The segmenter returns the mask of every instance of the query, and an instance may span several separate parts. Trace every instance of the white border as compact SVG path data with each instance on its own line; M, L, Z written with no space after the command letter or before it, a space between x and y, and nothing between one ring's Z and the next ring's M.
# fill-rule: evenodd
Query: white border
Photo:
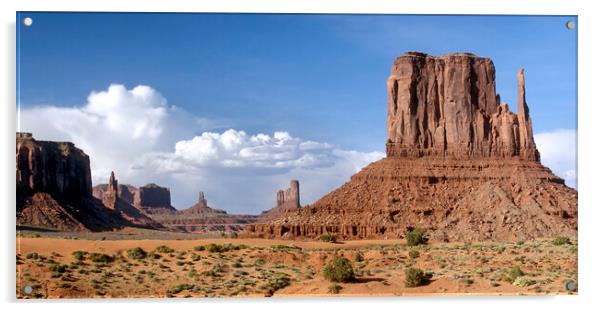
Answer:
M2 218L1 259L3 271L0 283L2 302L8 309L31 310L79 310L83 308L104 311L108 308L129 308L133 307L131 300L113 300L107 303L88 303L84 306L78 301L63 302L53 301L44 303L14 302L15 281L14 236L14 166L15 94L15 11L121 11L144 12L279 12L316 13L388 13L441 14L523 14L578 15L579 47L578 59L579 63L579 108L578 112L579 146L578 150L579 174L579 295L541 298L525 297L504 298L488 297L426 297L323 299L217 300L182 300L175 306L171 300L141 300L154 303L145 305L144 309L163 310L168 308L197 309L253 309L270 310L320 308L335 308L349 310L363 310L377 308L416 310L435 309L444 310L461 309L496 310L531 309L562 310L599 309L602 286L600 243L601 231L597 221L602 221L602 207L599 201L600 166L598 161L600 146L600 111L601 99L598 91L602 69L600 65L602 54L600 47L601 17L595 1L536 1L520 0L500 1L494 4L483 1L447 1L425 0L403 2L382 0L360 1L327 0L319 1L289 2L273 0L201 1L182 0L156 1L114 0L96 1L55 0L51 1L36 0L6 1L0 1L2 25L0 92L3 96L0 127L2 131L2 154L0 181ZM201 303L194 306L187 302Z

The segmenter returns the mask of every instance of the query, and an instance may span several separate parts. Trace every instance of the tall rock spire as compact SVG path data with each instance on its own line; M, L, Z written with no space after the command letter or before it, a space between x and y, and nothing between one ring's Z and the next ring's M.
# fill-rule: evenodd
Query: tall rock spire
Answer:
M526 101L525 86L524 69L520 68L518 71L518 113L519 131L520 139L519 152L522 157L531 158L536 157L538 160L539 156L537 150L535 150L535 144L532 129L532 124L529 113L529 109Z

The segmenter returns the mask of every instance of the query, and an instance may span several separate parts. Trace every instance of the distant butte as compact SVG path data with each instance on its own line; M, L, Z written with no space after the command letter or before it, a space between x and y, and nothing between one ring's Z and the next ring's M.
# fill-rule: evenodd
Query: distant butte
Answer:
M533 138L532 122L526 100L524 69L518 71L518 114L512 113L496 92L495 69L492 60L469 53L456 53L437 57L418 52L408 52L394 61L387 83L386 158L372 163L353 176L351 180L312 204L302 208L285 210L276 217L247 226L245 235L269 238L315 238L325 234L335 234L339 239L394 238L404 237L407 231L413 228L424 228L433 241L517 240L577 233L577 192L540 163L540 157Z

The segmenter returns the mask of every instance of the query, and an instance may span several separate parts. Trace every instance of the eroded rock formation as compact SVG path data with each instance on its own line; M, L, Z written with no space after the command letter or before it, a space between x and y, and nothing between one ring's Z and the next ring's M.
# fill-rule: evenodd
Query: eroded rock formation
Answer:
M162 187L153 183L151 183L144 186L140 187L134 196L134 205L149 214L173 213L177 211L171 204L171 196L170 189L166 187Z
M263 237L313 238L329 233L343 239L403 237L409 229L418 227L426 229L433 241L511 240L553 236L561 234L577 234L577 192L540 163L532 132L532 124L525 96L524 70L518 70L518 115L511 112L506 104L501 104L495 89L495 69L491 60L466 53L435 57L415 52L410 52L396 59L387 83L388 100L386 158L370 164L352 177L350 181L312 204L303 208L287 210L275 219L247 226L246 235Z
M276 194L276 206L269 210L263 212L260 216L260 221L267 221L276 218L280 216L287 210L292 210L297 209L301 207L300 202L299 180L291 180L288 188L284 189L278 190Z
M137 225L122 217L119 213L105 207L101 201L92 196L92 188L89 156L69 142L38 141L34 139L30 133L16 133L16 167L17 225L59 230L66 231L95 231L108 230Z

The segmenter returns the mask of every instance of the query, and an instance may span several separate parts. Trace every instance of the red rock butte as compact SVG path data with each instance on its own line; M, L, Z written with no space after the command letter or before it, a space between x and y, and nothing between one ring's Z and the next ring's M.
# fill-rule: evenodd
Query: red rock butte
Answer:
M284 210L278 217L247 226L246 234L259 237L312 238L331 233L341 239L390 238L402 238L412 228L424 228L433 241L512 240L554 236L561 234L577 234L577 192L540 163L540 158L533 138L532 123L526 99L524 69L518 70L518 114L512 113L496 92L495 69L492 60L467 53L457 53L437 57L417 52L409 52L395 60L387 84L387 125L386 158L372 163L353 176L351 180L312 204L302 208Z

